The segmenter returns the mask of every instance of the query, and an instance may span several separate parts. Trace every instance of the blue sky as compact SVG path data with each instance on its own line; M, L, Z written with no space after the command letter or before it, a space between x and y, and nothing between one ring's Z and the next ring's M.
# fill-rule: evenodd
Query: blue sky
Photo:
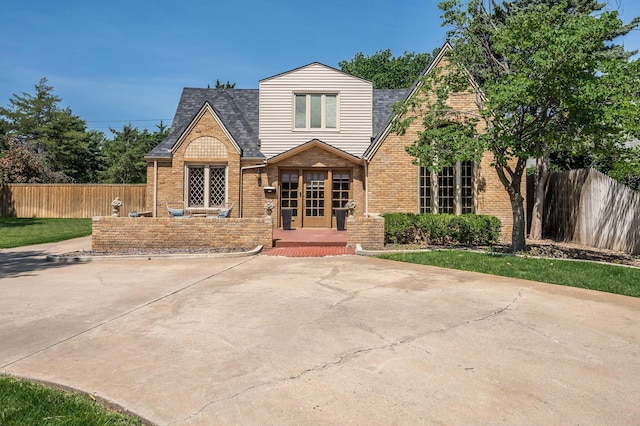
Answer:
M169 125L183 87L214 87L216 80L236 82L238 88L257 88L259 80L315 61L336 67L340 60L351 59L358 51L368 55L389 47L395 56L407 52L430 52L444 43L446 29L440 26L440 13L436 0L394 0L326 0L322 2L278 0L265 1L135 0L56 0L0 0L0 105L7 106L14 93L33 93L33 86L45 76L57 96L92 128L109 133L108 127L119 129L128 122L137 127L154 129L161 118ZM611 7L620 10L624 23L640 13L640 2L633 0L613 0ZM636 30L625 38L626 49L640 49L640 33Z

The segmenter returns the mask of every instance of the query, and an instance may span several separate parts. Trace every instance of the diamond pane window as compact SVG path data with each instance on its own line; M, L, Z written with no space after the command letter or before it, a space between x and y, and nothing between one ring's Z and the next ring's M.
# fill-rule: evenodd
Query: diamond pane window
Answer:
M188 175L189 177L188 204L188 206L199 207L204 207L205 197L205 168L201 166L199 167L190 167Z
M187 166L187 177L188 181L187 196L187 207L200 207L207 208L219 205L226 201L226 166L201 165Z
M225 180L226 175L224 167L209 167L209 174L210 177L209 182L209 188L210 200L209 205L219 205L225 202L226 189Z

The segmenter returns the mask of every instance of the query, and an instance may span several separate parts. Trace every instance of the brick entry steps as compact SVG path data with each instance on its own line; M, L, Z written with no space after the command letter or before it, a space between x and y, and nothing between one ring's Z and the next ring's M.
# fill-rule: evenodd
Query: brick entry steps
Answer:
M347 232L333 229L296 229L285 231L280 228L273 230L273 249L263 252L267 255L274 256L301 257L318 257L342 255L351 255L355 254L355 249L346 247L347 241Z
M286 247L274 248L264 252L265 255L272 256L297 257L319 257L345 255L355 255L355 249L351 247L320 246L308 246L306 247Z

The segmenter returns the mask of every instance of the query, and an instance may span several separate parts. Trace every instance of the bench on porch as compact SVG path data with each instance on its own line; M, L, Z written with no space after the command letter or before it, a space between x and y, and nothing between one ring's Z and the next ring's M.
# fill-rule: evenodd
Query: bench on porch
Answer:
M153 216L153 212L151 211L134 211L129 213L129 217L151 217Z
M233 208L233 203L222 203L208 207L185 207L183 202L166 202L167 209L171 217L215 217L224 218L229 217L231 209Z

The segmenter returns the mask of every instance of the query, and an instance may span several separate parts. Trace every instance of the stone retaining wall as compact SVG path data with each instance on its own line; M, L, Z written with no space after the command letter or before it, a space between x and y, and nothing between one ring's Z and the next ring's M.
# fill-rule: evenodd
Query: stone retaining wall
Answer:
M252 249L261 244L266 249L272 248L272 218L178 218L114 217L94 217L92 225L92 251L112 251L132 249L156 249L229 248L237 248Z

